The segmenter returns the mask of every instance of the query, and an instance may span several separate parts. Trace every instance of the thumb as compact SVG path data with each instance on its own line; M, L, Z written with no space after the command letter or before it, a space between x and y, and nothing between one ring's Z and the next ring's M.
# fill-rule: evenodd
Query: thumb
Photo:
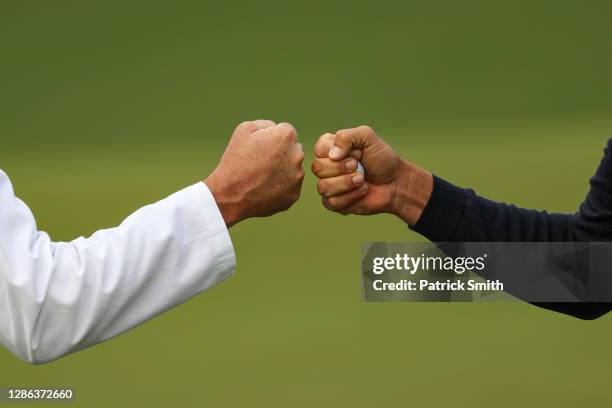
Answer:
M353 150L364 150L371 145L376 136L374 131L369 126L359 126L361 127L350 129L346 129L338 131L334 140L334 144L330 149L328 156L331 160L338 161L348 157Z

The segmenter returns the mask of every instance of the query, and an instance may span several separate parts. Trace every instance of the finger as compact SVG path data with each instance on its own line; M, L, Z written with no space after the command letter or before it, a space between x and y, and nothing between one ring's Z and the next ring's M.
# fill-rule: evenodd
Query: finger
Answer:
M362 151L360 150L352 150L350 156L359 161L362 157Z
M358 199L343 209L345 211L348 213L356 215L371 215L371 212L364 208L363 207L363 206L359 204Z
M339 162L334 162L327 158L318 158L313 161L311 168L313 174L319 178L327 178L356 172L358 165L357 161L353 158L349 158Z
M252 122L253 126L258 130L260 129L264 129L275 126L276 124L274 121L268 120L259 119Z
M314 149L315 156L319 158L327 158L329 152L333 145L335 134L327 133L322 135L316 143ZM358 160L360 160L362 156L361 150L352 150L350 156Z
M301 143L296 143L295 146L294 151L294 155L295 159L298 164L299 167L301 167L303 162L305 158L305 154L303 146Z
M323 197L324 206L332 211L339 212L344 211L344 213L352 212L351 206L352 206L360 200L367 194L368 190L368 184L364 184L357 189L352 191L345 194L339 195L332 197Z
M320 194L326 197L330 197L349 192L361 186L365 183L365 179L363 175L359 173L354 173L330 178L326 178L319 180L317 187L319 194Z
M328 156L329 151L333 145L333 141L336 135L330 133L326 133L319 138L315 145L314 150L315 156L320 158L324 158Z
M330 211L338 213L344 215L348 215L344 208L336 208L331 205L330 206L329 199L325 197L322 197L322 202L325 208L329 210Z
M236 129L238 131L245 131L250 134L254 133L260 130L269 128L275 126L276 124L275 122L268 120L256 120L252 121L247 121L240 123Z
M329 152L329 158L336 161L340 160L348 156L352 150L363 150L371 144L375 134L371 128L367 126L361 126L357 128L341 130L337 132L334 141L334 145Z
M282 122L275 126L280 130L280 131L294 143L297 143L297 132L295 128L292 124L286 122Z

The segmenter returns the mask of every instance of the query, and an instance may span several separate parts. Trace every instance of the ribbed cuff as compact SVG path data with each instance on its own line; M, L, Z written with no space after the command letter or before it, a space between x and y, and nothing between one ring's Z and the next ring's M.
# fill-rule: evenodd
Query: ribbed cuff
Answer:
M467 202L468 196L466 190L458 187L434 175L433 178L433 190L430 199L417 223L411 229L422 235L433 242L449 242L453 241L453 236L458 226L462 219Z

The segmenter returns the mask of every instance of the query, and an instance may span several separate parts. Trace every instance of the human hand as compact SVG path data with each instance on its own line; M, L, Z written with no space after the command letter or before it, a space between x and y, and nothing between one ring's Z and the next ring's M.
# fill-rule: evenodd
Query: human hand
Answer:
M412 226L416 223L429 199L433 186L433 178L431 174L404 160L369 127L363 126L357 128L341 130L334 134L327 133L321 137L315 146L316 158L312 165L312 171L319 178L318 191L323 197L323 205L332 211L344 214L370 215L380 213L394 213ZM356 172L357 158L361 160L366 172L365 177Z
M290 123L277 123L267 120L242 122L235 130L218 166L205 181L213 195L228 227L248 218L269 216L288 209L299 199L304 175L302 164L304 157L303 146L298 143L296 130Z

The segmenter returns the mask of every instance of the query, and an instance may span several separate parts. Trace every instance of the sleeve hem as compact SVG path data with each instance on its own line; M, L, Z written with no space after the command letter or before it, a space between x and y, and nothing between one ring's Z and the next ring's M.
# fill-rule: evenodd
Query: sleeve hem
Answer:
M211 250L215 265L212 270L218 271L218 281L225 280L234 274L236 263L235 251L227 226L212 194L204 182L199 182L183 190L183 191L189 194L190 198L197 207L195 224L201 225L201 232L199 236L204 238L209 249Z
M445 242L452 241L452 238L460 223L464 213L468 198L466 190L458 187L434 175L433 178L433 189L431 197L417 222L411 229L434 242Z

